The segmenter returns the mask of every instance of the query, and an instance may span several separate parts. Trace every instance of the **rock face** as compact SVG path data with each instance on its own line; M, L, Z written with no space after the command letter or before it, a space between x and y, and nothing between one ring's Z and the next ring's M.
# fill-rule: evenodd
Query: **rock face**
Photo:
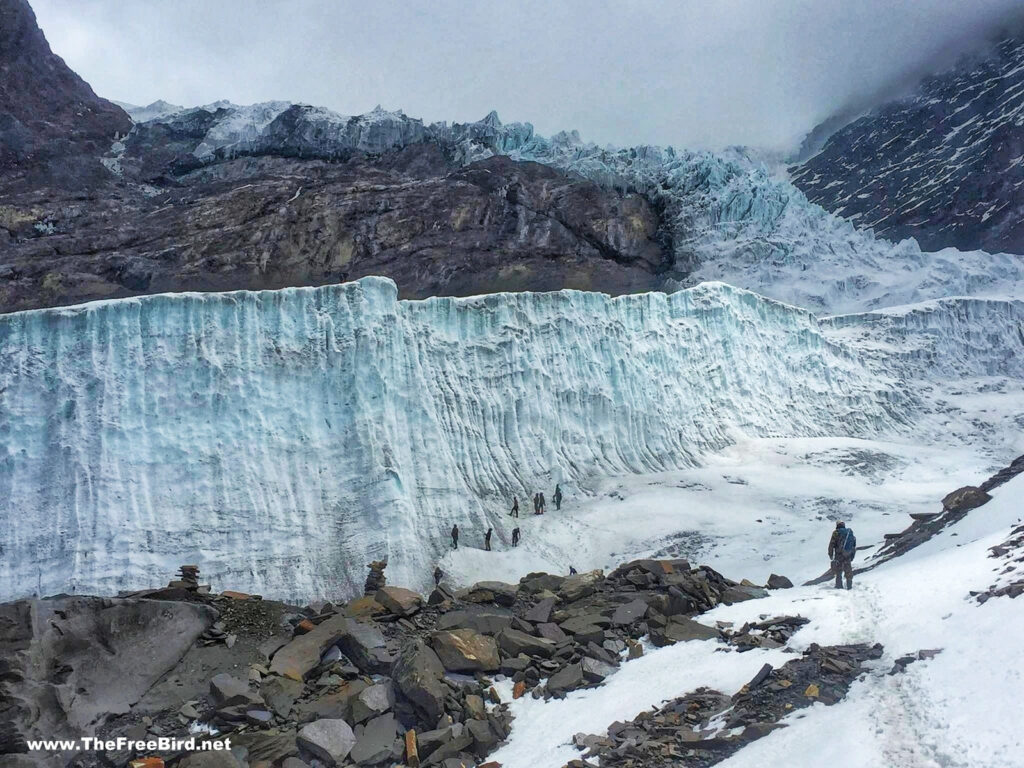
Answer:
M792 181L814 202L890 239L913 237L925 248L933 251L947 246L1024 254L1024 169L1019 160L1024 151L1024 33L1002 38L988 54L964 60L948 72L923 80L913 95L883 105L832 134L819 153L792 169Z
M333 163L287 158L237 158L195 175L167 180L162 193L150 198L129 184L114 197L102 196L86 205L65 202L39 207L13 199L0 220L0 237L8 241L0 275L0 312L76 303L94 299L173 291L255 289L331 284L374 274L394 278L403 297L462 296L506 290L555 290L567 287L620 294L657 288L666 258L661 247L657 212L644 198L604 189L594 183L539 164L494 157L463 168L452 167L433 145L416 145L385 161L359 156Z
M6 683L0 690L0 721L12 723L15 740L76 737L82 730L101 724L108 715L127 712L163 674L173 667L215 618L213 609L197 603L126 599L122 600L85 597L62 597L43 600L25 600L0 605L0 670ZM73 701L75 705L66 709L60 702Z
M403 695L417 707L429 720L436 721L444 711L444 703L446 688L442 681L444 674L444 668L434 651L418 639L404 646L394 666L393 678Z
M78 191L108 182L111 177L98 158L109 149L116 136L126 134L131 128L131 121L122 109L100 97L57 56L50 49L27 0L0 0L0 192L5 199L11 193L36 186L53 184L66 191ZM12 220L26 214L13 211L0 205L0 245L4 244L1 230Z

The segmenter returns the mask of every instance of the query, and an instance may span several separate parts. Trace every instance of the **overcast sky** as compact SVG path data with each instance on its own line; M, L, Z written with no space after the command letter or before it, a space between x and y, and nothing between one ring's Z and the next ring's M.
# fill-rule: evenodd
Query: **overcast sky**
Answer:
M377 104L428 120L473 121L495 108L504 121L530 121L544 134L577 127L585 139L618 144L654 143L713 148L737 143L779 149L792 148L812 126L835 111L964 48L1023 8L1021 0L684 0L673 2L626 0L507 0L499 1L401 0L30 0L52 48L103 97L140 104L159 99L190 106L225 98L240 103L280 99L326 106L347 115L366 112Z

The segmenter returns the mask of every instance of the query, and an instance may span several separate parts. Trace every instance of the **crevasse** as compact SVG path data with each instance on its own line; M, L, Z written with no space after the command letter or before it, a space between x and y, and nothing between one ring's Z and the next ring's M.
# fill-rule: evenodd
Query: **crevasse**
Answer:
M469 537L491 525L504 540L507 503L515 493L525 508L534 491L581 487L592 476L679 468L738 436L866 435L895 427L915 406L890 380L868 371L857 350L827 339L812 314L721 284L708 284L670 295L656 293L616 298L573 291L400 302L391 280L370 277L352 284L276 291L163 295L0 315L0 599L72 590L103 593L163 584L180 562L196 562L213 584L297 599L343 596L360 587L369 559L388 555L392 582L422 585L456 521Z

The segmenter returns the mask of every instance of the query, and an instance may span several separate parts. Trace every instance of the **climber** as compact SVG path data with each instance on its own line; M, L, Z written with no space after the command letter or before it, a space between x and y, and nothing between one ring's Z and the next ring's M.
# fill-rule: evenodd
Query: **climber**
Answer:
M513 498L513 504L510 511L509 515L518 518L519 516L519 510L518 499L515 495Z
M575 568L574 566L570 565L569 574L570 575L576 575L578 572Z
M442 570L439 566L436 566L433 573L433 577L435 582L435 586L439 585L443 578L444 574Z
M546 503L545 498L542 492L539 495L539 504L540 514L544 514L546 510Z
M537 515L541 514L540 507L540 494L536 492L533 498L534 514Z
M845 526L844 522L838 521L829 543L828 554L832 562L832 570L835 574L835 588L842 589L842 576L845 575L846 589L852 589L852 560L856 551L856 539L853 531Z
M559 484L556 484L556 487L553 498L556 506L556 511L560 511L560 508L563 496Z
M453 549L458 549L458 545L459 531L457 524L454 524L451 530L452 546Z
M488 528L485 534L484 540L485 546L485 551L491 551L491 546L492 528Z
M512 532L512 543L513 547L518 546L520 539L520 531L519 527L515 527Z

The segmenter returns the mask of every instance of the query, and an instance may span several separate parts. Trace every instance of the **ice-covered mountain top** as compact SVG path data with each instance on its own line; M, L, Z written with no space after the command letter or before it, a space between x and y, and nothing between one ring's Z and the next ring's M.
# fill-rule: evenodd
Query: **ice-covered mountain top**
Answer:
M772 159L740 147L717 152L643 146L626 148L604 147L583 141L577 132L561 132L547 139L537 134L530 123L502 123L495 111L477 122L426 124L399 111L376 110L354 118L311 106L273 102L242 107L227 106L208 113L192 152L202 164L247 153L336 158L356 151L377 154L426 142L439 143L455 161L464 165L496 154L542 163L615 188L640 192L657 205L675 257L665 277L666 289L718 279L822 313L854 312L960 294L1024 295L1024 264L1018 257L948 249L935 253L924 253L912 239L892 244L809 202ZM156 117L158 122L196 124L196 109Z
M186 108L180 105L175 105L163 100L158 100L144 106L141 106L119 101L113 102L122 108L132 119L136 123L149 121L184 111Z

